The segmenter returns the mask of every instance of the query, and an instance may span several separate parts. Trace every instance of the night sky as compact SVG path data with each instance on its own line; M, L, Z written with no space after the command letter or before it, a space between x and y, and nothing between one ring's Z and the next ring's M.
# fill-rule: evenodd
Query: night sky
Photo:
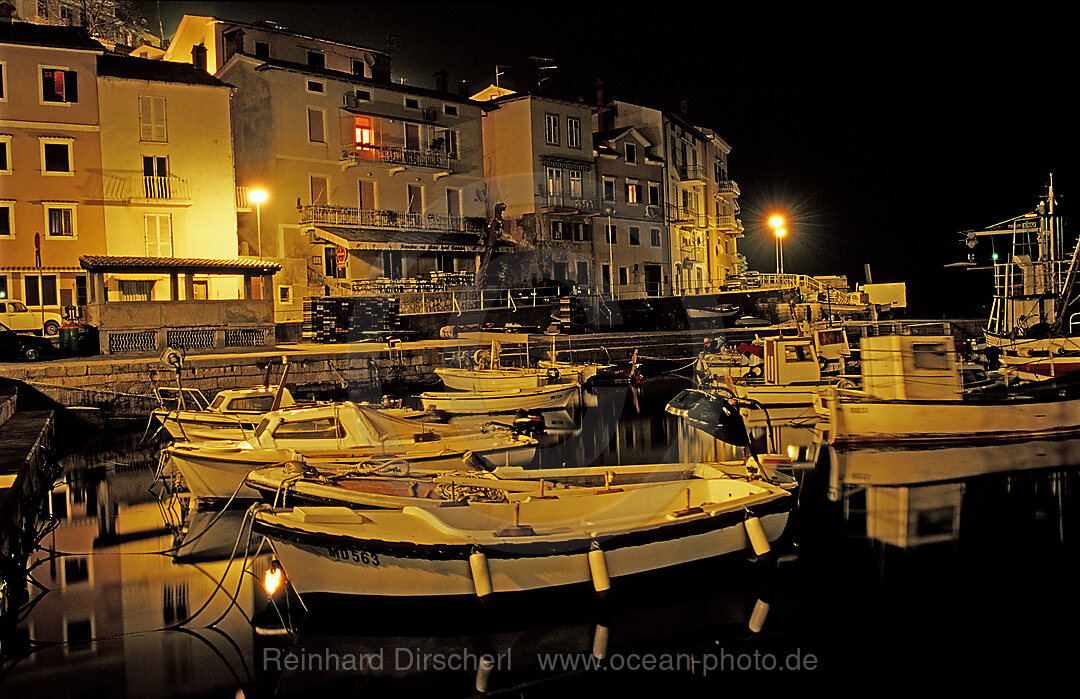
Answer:
M441 4L142 2L152 27L160 20L168 38L184 12L245 21L271 19L291 30L393 51L393 76L415 86L433 88L435 71L447 69L451 86L464 79L476 91L494 81L496 64L503 69L502 86L535 91L535 57L552 59L556 69L545 71L544 93L594 102L596 80L603 80L605 96L676 112L686 99L691 122L716 129L733 148L728 169L740 187L745 239L739 243L753 270L775 271L775 247L767 215L779 209L790 219L784 247L784 271L811 274L846 274L851 285L864 282L864 264L869 264L874 282L907 281L910 317L982 317L988 307L993 282L988 272L943 268L967 256L957 234L1033 210L1051 171L1064 210L1077 187L1076 128L1068 109L1077 78L1077 62L1067 47L1075 39L1068 22L1050 10L868 9L769 7L731 9L720 5L545 3L485 5ZM989 259L988 247L977 251L981 262Z

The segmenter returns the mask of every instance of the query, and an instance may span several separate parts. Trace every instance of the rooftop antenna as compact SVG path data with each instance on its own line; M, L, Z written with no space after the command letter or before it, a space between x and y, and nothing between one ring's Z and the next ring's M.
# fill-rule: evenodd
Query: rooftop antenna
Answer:
M537 65L537 89L542 91L542 83L547 80L542 71L549 70L553 70L558 67L554 64L554 59L535 56L530 56L529 60L539 63L550 63L553 65Z
M500 88L499 80L500 76L504 75L506 73L499 69L504 68L510 66L505 66L495 65L495 86Z

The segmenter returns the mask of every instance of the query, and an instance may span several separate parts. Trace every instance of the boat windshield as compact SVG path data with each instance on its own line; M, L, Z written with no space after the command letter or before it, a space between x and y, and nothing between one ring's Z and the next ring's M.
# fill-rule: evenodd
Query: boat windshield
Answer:
M254 437L257 441L266 431L271 418L268 417L264 417L258 424L254 432Z

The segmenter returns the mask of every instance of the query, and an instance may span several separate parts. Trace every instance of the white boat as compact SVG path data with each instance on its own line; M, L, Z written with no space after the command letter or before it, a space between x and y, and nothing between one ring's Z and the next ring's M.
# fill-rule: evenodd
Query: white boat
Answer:
M729 371L724 377L724 386L739 400L752 401L768 407L812 406L819 390L832 385L842 384L853 387L854 381L839 377L822 377L822 368L825 362L817 353L811 337L776 337L764 339L764 363L762 372L748 372L738 376L735 371Z
M536 457L537 440L500 427L490 427L485 431L461 432L453 425L421 424L387 415L346 402L270 413L265 416L252 437L246 441L196 444L174 443L163 450L169 464L179 473L191 494L198 499L241 497L257 498L258 492L244 485L245 475L253 469L275 464L305 462L327 469L391 473L417 473L474 468L489 468L500 465L530 465Z
M439 600L515 595L540 590L581 588L605 591L625 577L740 552L764 552L784 531L792 502L787 491L768 482L702 474L704 477L594 490L578 497L532 498L508 503L475 503L449 508L406 507L399 510L357 510L341 507L299 507L282 511L263 506L254 509L254 530L266 535L292 587L309 605L322 597L400 598Z
M533 367L516 367L502 366L501 358L503 340L491 339L489 349L478 349L465 358L470 360L467 367L438 367L434 370L449 390L473 392L488 391L528 390L551 384L562 382L579 382L581 378L576 371ZM525 335L524 344L527 349L528 339Z
M265 414L273 409L288 409L298 405L287 388L274 385L249 388L219 390L212 402L203 409L178 409L160 408L152 412L152 417L162 424L173 439L193 443L221 440L242 440L250 437ZM275 398L280 402L275 408Z
M570 402L577 397L581 388L578 383L558 384L527 389L470 392L466 391L444 392L425 392L420 394L420 400L425 410L442 412L450 414L483 414L512 412L522 410L545 410L566 409Z
M685 480L706 469L736 477L763 475L771 482L782 487L793 487L795 480L775 470L777 465L763 457L761 464L748 467L745 459L710 463L686 463L540 469L505 466L482 472L448 472L423 475L386 477L363 472L355 473L340 470L322 471L308 464L298 468L287 465L274 465L252 470L246 477L246 485L261 493L263 501L278 507L305 505L333 505L357 508L398 508L409 506L437 508L455 506L468 501L513 501L536 497L557 497L584 494L592 490L662 481Z
M905 335L863 338L860 346L863 390L830 388L818 398L817 409L828 422L823 426L825 439L831 444L914 443L936 443L967 440L996 441L1080 434L1080 377L1029 383L1014 387L1000 386L974 392L964 392L952 336Z

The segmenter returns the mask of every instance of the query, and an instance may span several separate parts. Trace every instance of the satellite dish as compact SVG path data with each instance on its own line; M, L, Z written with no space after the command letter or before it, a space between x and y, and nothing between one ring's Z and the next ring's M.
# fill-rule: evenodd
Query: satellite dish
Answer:
M370 67L374 66L376 60L374 56L369 52L365 52L363 55L363 59L364 63Z
M183 356L181 352L171 347L167 347L160 356L160 360L164 363L175 368L180 368L183 363Z
M486 201L487 197L486 186L482 185L476 189L475 194L476 201L481 202Z

